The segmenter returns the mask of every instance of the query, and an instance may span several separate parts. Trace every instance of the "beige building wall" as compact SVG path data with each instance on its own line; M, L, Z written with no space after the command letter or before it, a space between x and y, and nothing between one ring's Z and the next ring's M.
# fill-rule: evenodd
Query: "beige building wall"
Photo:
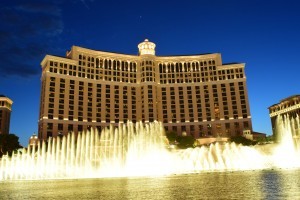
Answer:
M66 134L70 132L86 131L92 128L102 129L111 123L115 124L142 121L146 123L156 120L162 121L167 131L176 131L179 135L184 132L197 138L207 136L226 136L241 135L244 129L252 129L251 118L248 100L244 64L240 63L223 65L220 54L191 55L183 56L155 56L155 43L146 40L139 44L139 55L130 55L99 51L73 46L65 58L48 55L42 60L42 82L39 127L39 138L55 137L59 133Z
M7 97L3 95L0 95L0 134L9 134L10 122L11 111L12 107L13 101Z

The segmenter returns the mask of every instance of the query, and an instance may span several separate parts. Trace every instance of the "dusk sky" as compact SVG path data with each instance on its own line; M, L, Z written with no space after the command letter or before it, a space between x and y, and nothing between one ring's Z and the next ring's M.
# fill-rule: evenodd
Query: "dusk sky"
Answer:
M270 119L268 113L268 107L291 95L300 94L299 82L300 66L299 62L300 54L300 1L284 0L277 1L261 0L242 1L238 0L154 1L129 1L65 0L58 1L28 0L7 0L1 1L0 12L0 94L4 94L13 100L10 131L18 136L22 145L27 146L29 137L38 130L38 121L41 78L41 70L40 63L46 54L62 56L74 45L91 49L137 55L138 51L137 45L146 38L156 44L156 55L182 55L212 53L221 53L223 63L241 62L246 64L247 85L253 126L253 130L272 135Z

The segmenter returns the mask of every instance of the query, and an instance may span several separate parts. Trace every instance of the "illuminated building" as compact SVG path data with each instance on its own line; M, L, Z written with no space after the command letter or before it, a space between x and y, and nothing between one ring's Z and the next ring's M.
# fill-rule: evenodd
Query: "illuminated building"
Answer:
M288 119L284 121L291 122L290 123L290 129L293 137L296 138L300 138L300 126L299 122L300 110L300 95L294 95L280 101L280 102L269 107L269 113L271 120L273 136L274 136L276 141L280 140L280 136L278 135L281 131L281 127L282 127L280 123L278 123L278 120L281 120L279 117L283 117L282 118L283 121L284 117Z
M252 130L251 119L246 86L246 78L243 63L223 64L219 53L198 55L170 56L155 56L155 43L146 40L138 45L139 55L129 55L95 50L74 46L67 53L65 58L47 54L41 63L42 69L42 82L40 106L39 131L38 135L40 139L57 136L58 133L66 134L72 130L76 133L93 128L100 130L110 124L133 122L141 121L147 123L155 120L162 121L167 131L174 131L180 134L185 131L187 135L192 135L196 138L207 136L226 136L241 135L244 129Z
M39 144L39 140L37 135L35 133L30 137L28 145L29 144L31 146L37 146Z
M0 134L9 134L10 120L12 104L13 104L13 101L7 97L3 95L0 95Z

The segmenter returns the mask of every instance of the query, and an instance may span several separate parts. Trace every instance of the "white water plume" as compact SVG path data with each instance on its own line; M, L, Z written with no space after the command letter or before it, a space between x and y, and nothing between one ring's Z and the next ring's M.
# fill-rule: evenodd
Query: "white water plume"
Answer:
M300 156L299 141L298 128L300 125L299 120L299 116L294 117L296 118L290 117L289 115L285 115L281 116L281 115L277 117L276 122L278 138L279 138L280 142L278 146L274 148L273 155L273 159L276 167L277 166L283 168L299 168L300 166Z
M126 177L129 176L154 176L187 173L198 173L204 171L237 170L245 170L262 169L280 167L299 166L299 151L295 148L287 148L283 145L267 151L275 153L265 153L262 148L241 146L234 143L217 144L212 144L208 147L204 146L182 150L169 150L162 123L157 122L147 124L137 123L120 124L117 128L110 127L102 131L101 134L93 130L79 134L77 139L73 133L63 137L51 138L46 143L45 141L35 147L29 147L9 157L5 155L0 161L0 180L16 180L76 178ZM283 135L291 135L290 129L295 128L290 126L285 126L281 124L283 130L281 130ZM287 159L286 154L292 155L291 160ZM286 147L291 147L290 142ZM280 165L284 162L285 165Z

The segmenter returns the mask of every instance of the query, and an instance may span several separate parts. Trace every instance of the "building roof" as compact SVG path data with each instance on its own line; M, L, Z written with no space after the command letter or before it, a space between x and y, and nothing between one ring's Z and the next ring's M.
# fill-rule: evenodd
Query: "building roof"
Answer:
M300 98L300 95L298 94L294 95L288 97L281 100L279 101L281 102L272 105L267 108L270 109L275 106L277 106L286 101L289 101L293 99L294 98Z
M0 94L0 97L1 101L5 101L11 104L13 104L13 101L8 97L2 94Z
M257 135L266 136L268 134L264 133L258 132L253 131L252 133L253 135Z
M138 56L138 54L129 54L123 53L112 51L106 51L97 49L93 49L80 46L73 45L73 47L78 47L82 49L88 49L86 50L96 51L104 53L110 53L123 55L132 56ZM189 54L181 55L183 54L179 55L181 54L175 55L156 55L156 57L175 57L179 56L177 57L188 56L203 56L207 55L220 54L218 53L200 53L198 54ZM70 52L72 49L71 47L71 49Z
M112 51L106 51L97 49L93 49L79 46L75 46L83 49L85 49L93 51L97 51L105 53L110 53L124 55L134 56L138 56L138 54L134 55L135 54L128 54Z
M223 65L228 65L241 64L241 63L236 62L232 62L230 63L223 63Z
M216 54L218 53L201 53L197 54L188 54L182 55L184 54L172 55L166 55L156 56L159 57L171 57L180 56L178 57L185 56L198 56L205 55Z
M298 94L294 95L288 97L281 100L280 102L288 101L296 97L299 97L300 99L300 95Z

